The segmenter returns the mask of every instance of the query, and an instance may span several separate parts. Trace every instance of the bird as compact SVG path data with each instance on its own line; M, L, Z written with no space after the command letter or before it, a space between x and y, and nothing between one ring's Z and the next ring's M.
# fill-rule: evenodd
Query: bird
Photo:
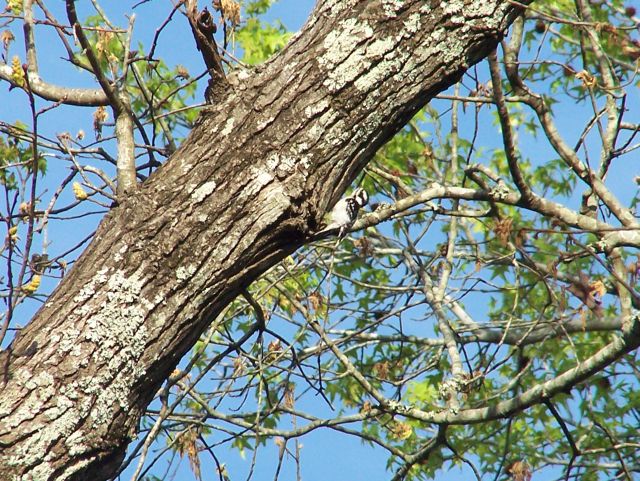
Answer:
M349 196L345 197L336 203L330 214L330 222L326 227L316 234L316 237L324 237L332 234L337 231L338 238L341 239L345 237L357 218L359 210L367 204L369 199L368 193L362 188L356 188Z

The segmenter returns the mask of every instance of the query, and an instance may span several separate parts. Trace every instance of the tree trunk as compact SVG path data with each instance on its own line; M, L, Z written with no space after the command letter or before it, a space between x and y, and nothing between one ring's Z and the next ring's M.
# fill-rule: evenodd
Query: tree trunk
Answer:
M467 0L449 1L333 0L319 3L305 27L278 56L252 71L240 71L229 76L230 88L203 112L195 128L176 154L129 198L105 217L89 247L40 311L9 348L0 354L0 478L7 481L100 480L109 478L117 469L145 408L161 384L215 316L259 275L302 245L317 228L324 212L336 201L375 152L436 94L458 80L464 71L492 50L517 11L507 0Z

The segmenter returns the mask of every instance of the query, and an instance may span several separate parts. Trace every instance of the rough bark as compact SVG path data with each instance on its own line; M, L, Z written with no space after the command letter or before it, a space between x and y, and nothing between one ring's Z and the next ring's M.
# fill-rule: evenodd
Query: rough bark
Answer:
M437 93L455 82L467 68L483 58L496 44L517 11L505 0L426 1L422 0L337 0L320 2L304 28L279 55L259 68L230 75L227 95L205 111L181 149L134 194L105 217L93 241L63 282L7 351L0 353L0 477L4 480L106 480L118 466L145 408L160 385L217 313L260 274L303 244L316 229L324 212L335 202L377 149Z

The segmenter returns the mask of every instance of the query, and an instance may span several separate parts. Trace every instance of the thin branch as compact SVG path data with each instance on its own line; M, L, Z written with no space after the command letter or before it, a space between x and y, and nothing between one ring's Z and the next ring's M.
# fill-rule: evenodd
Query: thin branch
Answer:
M592 188L594 192L619 220L624 226L637 227L638 223L630 210L623 206L598 176L587 166L581 161L576 153L561 137L553 121L550 110L542 96L534 93L525 85L518 71L518 58L523 32L523 19L518 19L514 22L511 34L511 41L508 45L503 42L504 57L506 74L515 94L525 99L525 103L531 107L536 114L549 142L560 156L572 169L580 179Z
M565 481L568 481L573 464L575 460L581 453L574 440L572 435L557 409L555 407L551 400L547 399L544 403L552 414L558 423L568 442L571 448L571 456L566 472L565 477Z
M93 73L98 81L110 104L117 114L123 111L125 107L123 106L121 101L114 86L107 78L101 68L96 52L86 36L83 28L78 19L75 7L75 0L65 0L68 19L74 30L76 36L91 65Z
M494 50L488 57L494 97L501 126L503 140L508 164L511 175L521 195L521 200L527 205L534 205L537 197L530 188L528 183L525 179L519 166L519 158L513 136L510 117L507 109L502 90L502 79L499 70L496 52Z

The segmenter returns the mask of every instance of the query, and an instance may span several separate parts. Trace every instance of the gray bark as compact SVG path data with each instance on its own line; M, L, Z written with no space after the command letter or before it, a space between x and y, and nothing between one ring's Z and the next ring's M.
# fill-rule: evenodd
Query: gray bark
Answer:
M278 56L257 69L231 74L229 91L202 114L196 127L174 156L124 202L106 216L93 241L61 284L7 351L0 353L0 478L4 480L100 480L109 478L118 466L152 395L217 314L259 275L299 247L316 231L323 214L339 197L380 147L437 93L457 81L465 70L493 49L517 11L505 0L456 0L439 2L419 0L335 0L320 3L303 29Z

